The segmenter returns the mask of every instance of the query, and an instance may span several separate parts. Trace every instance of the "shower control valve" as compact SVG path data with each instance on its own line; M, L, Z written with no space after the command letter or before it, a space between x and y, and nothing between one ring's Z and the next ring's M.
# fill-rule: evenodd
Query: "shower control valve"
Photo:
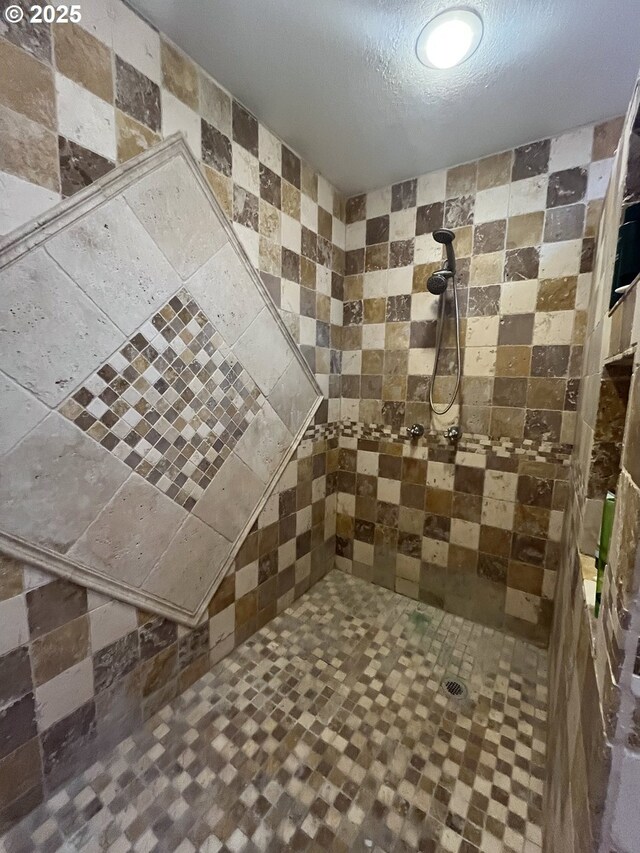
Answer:
M407 431L409 436L413 439L416 439L422 437L425 431L423 424L415 423L409 427Z
M456 425L452 425L444 430L443 435L452 443L457 442L461 436L461 431L460 427Z

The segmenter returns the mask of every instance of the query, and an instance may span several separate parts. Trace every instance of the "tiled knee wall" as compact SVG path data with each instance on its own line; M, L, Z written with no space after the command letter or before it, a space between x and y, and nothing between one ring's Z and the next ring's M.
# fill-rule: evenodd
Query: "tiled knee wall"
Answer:
M509 631L545 646L548 640L563 515L567 495L568 447L512 441L496 441L465 435L456 448L434 435L413 443L395 433L344 423L341 432L338 483L336 565L347 572L446 610Z
M289 605L333 566L338 442L336 436L302 442L235 561L234 571L226 577L210 604L208 620L192 631L0 556L0 832L40 802L49 793L124 738L145 719L189 686L215 663Z

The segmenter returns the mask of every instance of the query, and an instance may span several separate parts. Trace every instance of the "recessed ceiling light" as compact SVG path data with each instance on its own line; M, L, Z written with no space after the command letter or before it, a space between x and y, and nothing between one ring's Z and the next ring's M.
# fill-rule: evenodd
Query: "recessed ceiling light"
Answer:
M426 66L439 69L447 69L459 64L472 55L480 43L483 32L483 21L476 12L466 9L452 9L438 15L428 22L418 37L416 48L418 59Z

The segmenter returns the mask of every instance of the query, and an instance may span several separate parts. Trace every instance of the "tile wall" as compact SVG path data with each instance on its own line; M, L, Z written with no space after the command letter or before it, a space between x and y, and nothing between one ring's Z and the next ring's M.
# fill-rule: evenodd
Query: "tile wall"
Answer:
M8 233L166 136L182 130L204 173L317 378L325 398L310 428L210 605L207 622L190 631L5 558L0 561L0 831L159 708L306 590L333 563L338 449L339 386L344 250L344 201L332 186L185 56L118 0L85 0L81 25L7 25L0 19L0 235Z
M348 200L344 292L342 415L337 552L340 566L374 582L545 644L548 638L570 457L592 269L594 237L620 128L619 120L588 126L440 172L431 173ZM427 292L426 280L442 263L442 249L431 233L442 226L454 230L462 343L462 383L457 405L444 417L431 416L427 401L434 359L438 298ZM439 407L451 397L455 359L453 325L449 318L434 398ZM443 426L459 422L464 435L456 450L438 437ZM424 424L429 435L411 445L405 429L415 421Z
M549 769L545 808L547 849L581 853L586 850L605 849L629 853L636 849L640 830L636 806L640 792L640 669L638 662L640 627L640 568L638 546L640 531L640 450L637 439L640 423L640 370L637 346L640 340L640 300L635 287L609 314L608 309L622 208L630 198L628 160L632 148L640 92L637 88L622 133L599 227L593 281L589 301L576 430L560 555L555 611L550 643ZM592 563L592 550L597 537L603 478L617 493L616 515L599 616L596 621L584 598L580 549ZM603 438L608 430L623 435L614 458L603 452Z

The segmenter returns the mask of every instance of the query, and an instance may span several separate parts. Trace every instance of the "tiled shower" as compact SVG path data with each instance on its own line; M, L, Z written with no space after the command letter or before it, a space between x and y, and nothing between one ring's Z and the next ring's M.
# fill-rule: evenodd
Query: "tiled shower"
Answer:
M0 26L0 265L2 426L0 436L0 850L413 851L552 853L610 849L632 853L636 827L625 803L638 789L637 541L640 515L638 341L640 306L632 289L611 314L608 301L620 209L636 197L637 93L627 114L347 198L181 50L123 3L94 0L79 24ZM596 469L602 369L627 371L630 393L619 409L619 507L598 622L586 603L581 568L597 522L591 471ZM446 416L433 415L427 401L435 352L438 300L425 285L443 258L432 232L444 226L455 233L462 344L462 382L456 403ZM450 291L435 402L450 399L455 356ZM463 698L447 694L442 684L459 679ZM413 441L406 430L418 422L426 435ZM462 428L457 442L443 435L451 424Z

